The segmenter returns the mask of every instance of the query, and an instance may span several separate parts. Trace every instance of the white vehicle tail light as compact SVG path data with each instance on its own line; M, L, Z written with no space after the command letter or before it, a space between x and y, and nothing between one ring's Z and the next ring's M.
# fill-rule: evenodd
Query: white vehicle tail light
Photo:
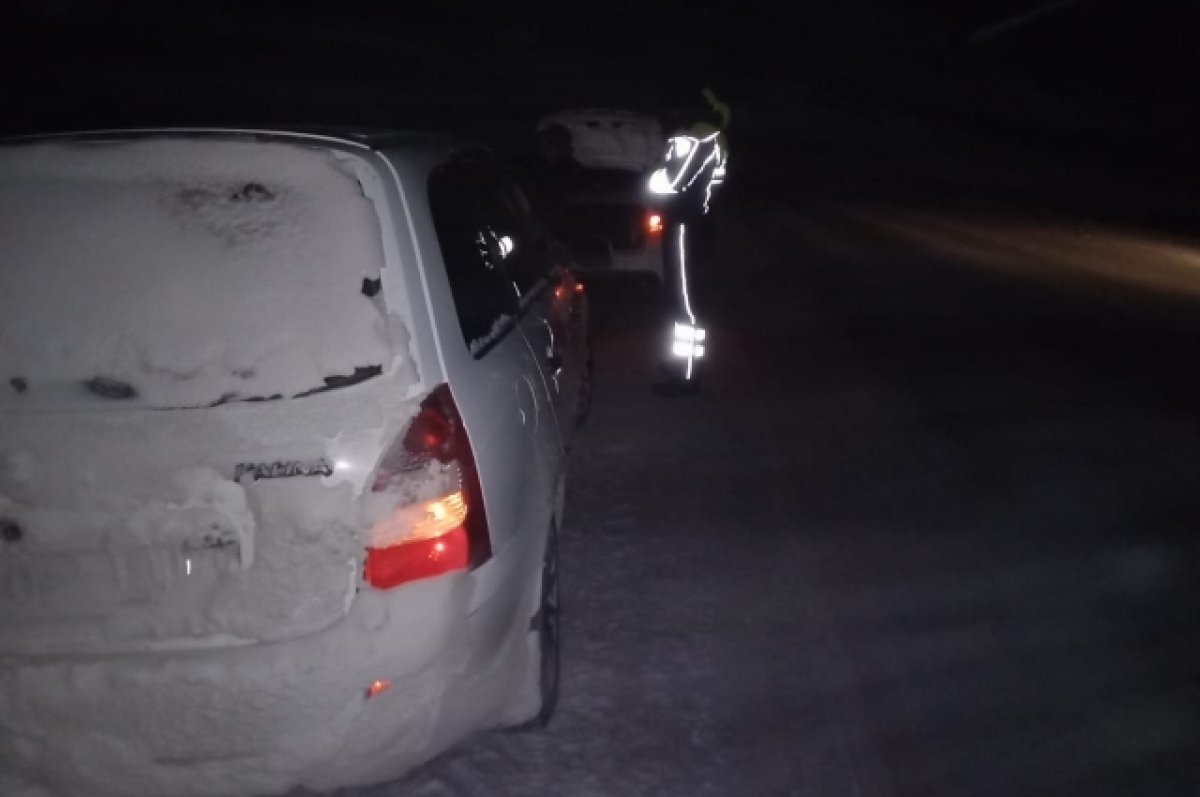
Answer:
M651 235L658 235L662 233L664 229L664 220L662 214L657 212L651 212L647 214L646 221L647 233Z
M376 498L397 498L370 527L363 579L374 588L387 589L411 581L476 566L490 557L490 545L481 488L469 440L448 385L442 384L428 396L402 436L396 440L380 461L371 489ZM423 495L431 489L434 495Z

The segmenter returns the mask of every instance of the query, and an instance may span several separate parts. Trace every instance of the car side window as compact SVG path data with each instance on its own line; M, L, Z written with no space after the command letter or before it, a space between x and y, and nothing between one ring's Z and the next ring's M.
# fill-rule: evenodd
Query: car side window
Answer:
M464 339L474 356L481 357L511 329L517 312L517 293L504 261L513 248L511 237L506 240L505 221L490 199L492 182L486 172L477 165L466 163L443 166L431 176L428 189L431 211Z
M522 296L535 290L548 274L553 264L553 253L552 239L549 230L537 213L528 194L516 181L505 175L497 175L496 199L499 221L512 244L506 264L510 276Z

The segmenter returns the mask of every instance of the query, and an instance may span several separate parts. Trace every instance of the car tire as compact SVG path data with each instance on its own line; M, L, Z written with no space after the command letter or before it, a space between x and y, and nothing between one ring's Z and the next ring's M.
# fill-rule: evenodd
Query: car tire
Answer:
M589 417L592 404L594 380L594 366L591 342L588 341L583 376L579 384L574 421L574 428L578 429L585 426Z
M530 630L537 633L538 685L539 709L532 718L516 726L516 730L535 730L545 728L551 720L557 707L560 678L561 629L559 595L558 554L558 537L556 528L552 525L548 534L541 572L541 584L538 611L531 620Z

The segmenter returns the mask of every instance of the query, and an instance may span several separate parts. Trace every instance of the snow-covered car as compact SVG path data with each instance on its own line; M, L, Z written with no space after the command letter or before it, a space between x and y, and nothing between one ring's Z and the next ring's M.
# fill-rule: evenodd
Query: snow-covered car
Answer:
M648 176L661 159L667 143L659 121L651 115L619 110L592 109L563 111L545 115L536 123L540 135L555 125L569 132L572 157L579 167L563 183L555 218L560 234L582 253L580 265L590 277L602 272L649 276L661 281L664 267L662 240L665 218L646 188ZM587 254L604 248L593 258Z
M567 431L586 408L587 300L518 186L480 149L427 136L213 131L116 131L0 142L0 739L0 794L256 795L376 782L400 774L479 729L545 723L555 707L558 675L556 529L562 518Z

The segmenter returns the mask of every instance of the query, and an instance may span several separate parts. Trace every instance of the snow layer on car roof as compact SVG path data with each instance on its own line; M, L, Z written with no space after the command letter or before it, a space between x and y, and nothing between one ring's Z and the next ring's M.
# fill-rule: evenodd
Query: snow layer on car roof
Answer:
M192 406L233 398L290 396L322 386L327 376L352 376L358 368L393 364L381 306L361 292L363 278L377 279L384 264L379 216L346 164L330 150L279 143L191 139L152 139L102 144L52 142L0 146L0 377L34 397L41 387L101 379L116 389L132 388L140 400L159 406Z
M589 168L613 168L643 171L652 168L663 156L666 141L659 123L653 116L631 112L598 109L564 111L543 116L538 123L539 132L556 123L566 128L571 134L574 157L582 165Z

